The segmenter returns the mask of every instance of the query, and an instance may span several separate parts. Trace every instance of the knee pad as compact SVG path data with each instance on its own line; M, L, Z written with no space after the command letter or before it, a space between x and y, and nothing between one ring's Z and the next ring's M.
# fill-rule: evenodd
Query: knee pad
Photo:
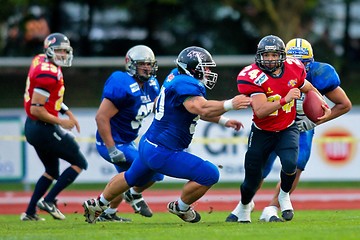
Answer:
M73 165L75 165L81 168L82 169L87 170L88 166L88 163L83 154L82 154L79 150L75 156L74 155L74 160Z
M202 161L204 162L200 165L196 174L197 176L192 180L202 185L207 186L211 186L215 184L219 181L220 175L218 168L215 165L208 161Z
M163 180L164 179L164 175L159 173L156 173L152 178L151 180L155 182L158 182Z

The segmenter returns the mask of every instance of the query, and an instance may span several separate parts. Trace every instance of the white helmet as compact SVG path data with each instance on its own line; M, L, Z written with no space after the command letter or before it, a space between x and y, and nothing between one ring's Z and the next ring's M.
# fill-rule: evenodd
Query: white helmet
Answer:
M125 57L125 68L128 73L132 76L141 80L141 81L145 81L149 80L149 78L153 76L155 77L158 69L157 61L153 52L150 48L144 45L137 45L128 50ZM151 71L147 72L145 72L145 75L140 75L138 72L138 63L150 63L151 65Z

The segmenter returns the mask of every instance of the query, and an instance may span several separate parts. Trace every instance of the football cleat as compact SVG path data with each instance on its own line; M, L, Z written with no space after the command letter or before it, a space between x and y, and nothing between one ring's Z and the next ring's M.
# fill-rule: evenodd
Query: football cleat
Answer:
M280 188L280 192L278 196L278 200L280 205L280 207L282 214L283 220L284 218L287 222L288 221L292 220L294 213L290 198L290 194L285 192L281 189Z
M291 221L292 220L294 215L294 211L292 210L285 210L283 211L282 212L282 218L287 221Z
M238 217L235 215L231 213L230 213L226 219L225 222L237 222L238 221Z
M130 190L129 190L124 193L124 198L127 203L130 204L133 209L134 209L135 213L139 213L141 215L145 217L152 217L153 214L151 210L147 204L142 196L142 194L131 194Z
M283 220L279 218L277 214L278 210L279 209L275 206L269 206L265 207L259 219L260 221L265 222L283 222Z
M55 203L53 202L46 202L42 197L37 203L37 207L42 210L48 212L54 219L59 220L63 220L66 218L57 207Z
M29 215L24 212L24 213L21 214L20 219L22 221L45 221L45 219L38 216L37 214Z
M96 223L96 219L100 216L100 214L108 208L108 205L105 205L100 202L99 199L89 199L83 203L84 213L85 221L89 223Z
M225 221L226 222L238 222L239 209L240 207L241 202L239 202L235 209L234 209L232 213L229 214ZM255 204L253 200L250 203L251 211L252 213L255 207Z
M238 222L243 223L251 223L251 213L253 209L252 206L253 205L252 202L249 203L245 205L240 202L240 205L238 217Z
M132 220L130 219L117 216L116 213L110 214L106 214L108 213L103 212L97 219L96 221L101 222L131 222Z
M193 223L199 222L201 219L201 217L199 213L194 210L190 207L189 208L189 209L185 211L181 211L178 206L178 202L177 201L173 201L169 203L168 203L167 207L169 212L174 214L181 218L183 221Z

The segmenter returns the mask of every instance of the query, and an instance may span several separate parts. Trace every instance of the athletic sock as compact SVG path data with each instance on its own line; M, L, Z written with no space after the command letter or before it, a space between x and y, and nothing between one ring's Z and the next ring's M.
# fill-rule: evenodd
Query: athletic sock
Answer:
M35 186L35 188L28 206L26 212L28 215L32 215L36 213L36 205L39 200L46 192L48 188L49 188L53 181L49 179L44 176L41 176L37 182Z
M56 183L44 199L47 202L54 202L55 199L58 194L68 186L72 183L73 183L76 178L79 174L79 173L75 171L72 167L69 167L60 175Z
M182 201L180 197L177 201L178 202L178 206L180 211L186 211L188 210L190 206Z

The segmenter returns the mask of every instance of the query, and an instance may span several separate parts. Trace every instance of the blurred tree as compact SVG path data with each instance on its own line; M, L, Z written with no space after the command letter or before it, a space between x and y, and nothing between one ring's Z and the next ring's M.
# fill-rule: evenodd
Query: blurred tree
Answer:
M308 32L309 23L311 24L314 13L319 2L318 0L298 0L296 1L290 0L222 0L223 3L233 7L234 9L238 11L244 16L243 19L253 26L251 27L257 30L259 36L264 36L270 34L276 35L283 39L285 42L295 37L305 37Z

